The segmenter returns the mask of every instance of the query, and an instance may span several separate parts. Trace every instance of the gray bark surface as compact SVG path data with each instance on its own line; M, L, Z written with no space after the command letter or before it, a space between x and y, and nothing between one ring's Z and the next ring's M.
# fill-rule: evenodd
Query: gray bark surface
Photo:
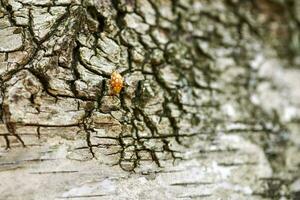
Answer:
M253 1L231 0L208 1L134 0L95 1L59 0L0 0L0 200L81 199L240 199L300 199L300 63L299 52L300 2L295 0L282 1L270 0ZM119 95L111 95L109 78L114 69L124 76L125 86Z

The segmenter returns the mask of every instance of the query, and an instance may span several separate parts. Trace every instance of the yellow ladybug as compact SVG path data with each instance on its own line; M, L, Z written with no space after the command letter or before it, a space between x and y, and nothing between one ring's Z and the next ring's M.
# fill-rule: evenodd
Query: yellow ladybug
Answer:
M110 84L111 90L113 95L118 95L122 89L123 87L123 78L118 72L114 71L113 71L111 75Z

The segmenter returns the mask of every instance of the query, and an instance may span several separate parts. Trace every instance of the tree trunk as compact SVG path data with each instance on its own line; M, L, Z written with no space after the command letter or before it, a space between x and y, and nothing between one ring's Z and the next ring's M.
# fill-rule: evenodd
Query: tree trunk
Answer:
M284 1L268 0L251 1L227 0L214 1L126 0L81 1L77 0L0 0L0 199L83 199L257 199L300 199L300 89L299 51L300 3L295 0ZM124 86L120 94L113 94L109 77L114 70L124 77Z

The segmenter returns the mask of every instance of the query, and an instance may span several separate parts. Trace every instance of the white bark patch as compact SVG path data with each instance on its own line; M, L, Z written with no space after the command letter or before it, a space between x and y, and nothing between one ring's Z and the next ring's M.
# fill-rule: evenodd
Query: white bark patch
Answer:
M65 10L65 8L63 7L51 7L50 12L48 12L47 8L37 8L33 10L32 14L33 18L33 22L34 32L36 36L40 39L43 39L51 29L51 28L58 18L62 16L64 14Z
M0 30L0 51L8 52L17 50L21 48L23 44L22 37L22 35L20 31L20 28L16 28L12 27L10 28L8 28Z

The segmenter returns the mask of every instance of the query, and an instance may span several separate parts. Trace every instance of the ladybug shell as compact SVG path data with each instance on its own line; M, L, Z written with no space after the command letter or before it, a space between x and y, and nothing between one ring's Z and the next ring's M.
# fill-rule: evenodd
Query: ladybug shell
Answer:
M120 74L115 71L111 74L111 77L110 82L112 93L115 94L119 94L123 87L123 78Z

